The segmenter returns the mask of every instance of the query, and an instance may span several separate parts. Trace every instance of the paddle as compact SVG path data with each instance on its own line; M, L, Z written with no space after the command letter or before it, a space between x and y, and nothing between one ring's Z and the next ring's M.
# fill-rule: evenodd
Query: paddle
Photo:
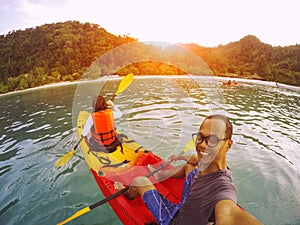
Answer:
M59 167L66 164L72 157L76 149L84 138L83 136L82 136L73 149L69 152L56 161L55 166L58 167Z
M120 83L117 91L111 99L112 102L116 96L120 93L122 92L131 84L134 77L135 76L131 73L127 75L126 75L122 81Z
M97 202L90 206L88 206L80 210L75 213L70 217L59 223L56 225L61 225L65 224L86 213L87 213L97 207L106 203L122 194L128 190L130 186L127 186L127 187L120 190L108 197ZM178 154L182 155L188 151L190 150L194 150L195 146L193 140L190 140L186 145L184 150ZM168 161L160 166L156 169L146 175L146 177L150 177L151 176L160 170L164 168L170 164L171 162L172 161Z
M120 93L124 91L132 82L134 76L131 72L130 74L126 75L123 79L119 84L117 92L115 93L111 99L112 102L116 96ZM82 136L75 146L71 151L64 155L56 161L55 166L58 167L59 167L66 164L72 157L76 149L84 138Z

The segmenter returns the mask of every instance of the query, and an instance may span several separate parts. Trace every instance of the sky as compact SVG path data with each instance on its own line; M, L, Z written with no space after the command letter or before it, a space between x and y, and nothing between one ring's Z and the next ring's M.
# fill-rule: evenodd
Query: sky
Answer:
M0 0L0 34L5 35L10 31L35 27L46 24L73 20L98 24L107 31L115 35L128 35L141 41L154 41L172 43L194 43L208 47L223 45L239 40L247 35L254 35L263 42L275 46L284 46L300 44L300 31L299 27L300 17L300 0L294 0L104 0Z

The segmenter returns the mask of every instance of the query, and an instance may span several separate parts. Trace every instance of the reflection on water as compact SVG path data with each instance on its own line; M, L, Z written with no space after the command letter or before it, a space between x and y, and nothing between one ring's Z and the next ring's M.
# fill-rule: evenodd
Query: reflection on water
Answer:
M122 118L116 120L117 128L157 154L165 158L172 153L180 152L196 130L204 117L212 112L225 113L232 120L234 127L234 144L228 155L229 165L233 171L233 176L238 192L239 204L267 224L300 224L300 184L300 161L299 157L300 135L299 116L300 88L284 86L278 87L272 83L237 80L240 85L235 87L219 86L222 80L203 77L195 78L161 77L136 77L130 87L116 97L115 102L123 112ZM0 198L0 224L52 224L60 221L81 208L102 199L102 195L90 174L79 150L68 164L58 169L54 167L54 162L61 156L72 149L77 141L75 134L75 123L79 110L91 110L91 101L94 95L104 94L107 99L111 98L116 90L120 79L97 81L27 91L0 97L1 110L0 115L0 190L2 194ZM110 208L106 205L73 221L72 224L121 224Z

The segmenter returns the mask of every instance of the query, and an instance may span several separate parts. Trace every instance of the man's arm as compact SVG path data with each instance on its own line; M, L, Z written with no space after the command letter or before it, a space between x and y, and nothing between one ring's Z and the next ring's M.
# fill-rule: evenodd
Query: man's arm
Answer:
M197 167L197 158L193 155L186 156L182 155L172 155L168 158L169 160L170 161L175 162L178 160L182 160L186 161L186 163L178 166L173 167L169 169L161 170L159 171L154 175L157 180L162 180L166 178L182 178L187 177L190 172ZM149 168L151 172L152 171L155 169L150 166Z
M166 178L171 178L169 177L176 178L184 178L186 174L186 164L184 164L182 165L176 166L169 169L161 170L155 173L154 176L156 179L160 181ZM156 169L151 166L148 166L148 167L151 172Z
M178 160L183 160L187 162L189 164L196 167L198 164L198 157L195 155L171 155L168 159L173 162L176 162Z
M234 225L238 224L249 225L262 225L262 223L249 213L237 206L233 201L229 200L222 200L217 203L215 207L215 211L216 225Z

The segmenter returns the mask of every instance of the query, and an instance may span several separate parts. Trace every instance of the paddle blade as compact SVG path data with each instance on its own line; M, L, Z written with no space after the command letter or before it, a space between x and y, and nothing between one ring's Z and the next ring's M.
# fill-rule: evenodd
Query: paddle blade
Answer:
M90 209L91 208L88 207L84 208L80 210L75 213L70 217L59 223L56 225L62 225L67 223L71 221L72 220L73 220L78 217L90 211Z
M191 139L186 145L183 151L183 153L185 153L191 150L195 150L195 144L193 140Z
M66 164L72 157L74 153L75 149L73 149L68 153L66 154L56 161L55 166L58 167L59 167Z
M126 76L124 78L120 83L117 91L115 94L116 97L119 93L123 92L130 84L131 84L134 77L135 76L131 73Z

